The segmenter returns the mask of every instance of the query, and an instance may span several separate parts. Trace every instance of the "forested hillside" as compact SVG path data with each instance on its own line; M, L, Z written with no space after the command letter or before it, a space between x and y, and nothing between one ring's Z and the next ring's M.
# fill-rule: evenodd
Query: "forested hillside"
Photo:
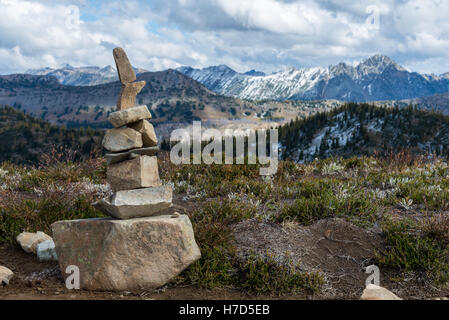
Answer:
M434 154L438 156L449 156L449 117L436 112L420 110L413 106L406 108L387 108L364 104L349 103L330 112L319 113L305 119L297 119L280 128L280 142L282 146L282 156L299 162L311 160L315 158L326 158L332 156L340 156L347 157L359 155L387 154L391 152L399 152L405 150L415 154Z
M77 151L72 156L79 158L94 152L98 152L101 145L102 131L90 128L72 129L67 129L63 126L59 126L53 125L46 121L41 119L35 118L11 107L5 106L0 106L0 162L9 161L16 163L37 163L43 155L52 152L54 147L61 149Z

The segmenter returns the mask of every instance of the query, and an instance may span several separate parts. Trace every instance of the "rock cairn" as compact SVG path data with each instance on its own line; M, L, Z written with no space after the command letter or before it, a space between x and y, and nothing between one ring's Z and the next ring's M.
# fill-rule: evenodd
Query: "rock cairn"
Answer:
M123 49L117 47L113 52L122 86L117 105L117 111L110 114L109 120L115 127L106 132L102 145L108 152L106 156L108 165L107 179L113 191L113 195L92 204L98 209L113 218L105 219L88 219L56 222L52 225L53 237L62 274L67 279L66 268L72 266L78 267L80 274L80 288L91 290L135 291L152 289L164 285L202 256L195 240L192 226L188 216L175 213L163 214L163 210L172 207L172 187L161 184L156 154L158 150L156 134L150 120L152 115L146 106L135 106L136 96L145 85L145 81L136 82L136 75Z
M112 217L120 219L126 219L152 216L164 209L171 207L172 203L172 187L161 185L156 154L158 150L157 139L153 125L149 121L152 117L150 112L146 106L135 106L137 95L145 85L145 81L136 81L136 75L123 49L115 48L113 53L122 87L117 104L118 111L109 114L109 120L115 128L106 131L102 146L108 151L106 158L108 163L107 180L114 192L110 198L104 199L94 204L97 209Z

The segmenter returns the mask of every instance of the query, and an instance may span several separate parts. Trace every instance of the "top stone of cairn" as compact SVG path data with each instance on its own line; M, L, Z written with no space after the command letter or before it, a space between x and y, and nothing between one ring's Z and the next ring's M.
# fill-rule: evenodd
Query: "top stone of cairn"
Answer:
M128 84L133 82L137 80L136 75L133 69L125 52L122 48L116 48L113 50L113 54L117 69L119 77L120 82L123 84Z

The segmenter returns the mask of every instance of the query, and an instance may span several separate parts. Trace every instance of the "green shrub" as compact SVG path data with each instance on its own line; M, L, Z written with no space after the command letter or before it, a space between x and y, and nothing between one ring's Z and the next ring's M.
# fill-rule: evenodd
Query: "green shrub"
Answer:
M290 260L282 264L277 263L271 255L264 258L252 256L247 260L240 264L240 268L238 272L238 283L247 291L256 295L279 295L294 294L305 289L316 293L324 283L323 279L319 274L313 273L307 273L296 270Z
M193 285L210 289L219 286L227 286L234 283L235 264L236 258L233 236L231 226L241 220L251 218L255 211L243 203L226 199L221 201L211 200L194 212L191 217L196 239L199 245L202 254L201 259L190 266L176 279L175 283L179 283Z
M338 181L333 179L317 179L314 181L305 181L297 184L295 194L296 192L295 201L291 204L284 205L274 220L279 223L290 220L296 221L303 225L310 225L322 219L334 217L343 217L352 218L354 217L365 220L372 220L378 209L375 199L371 199L363 190L355 187L346 189L340 185Z
M445 245L449 245L449 215L440 213L431 217L423 221L421 228L426 237L433 239Z
M0 242L15 243L17 235L24 231L33 232L42 231L51 235L51 224L57 221L63 220L84 219L104 216L102 213L92 207L90 200L81 195L70 204L63 200L48 199L38 200L26 200L12 205L0 207Z
M390 267L407 272L415 272L438 283L446 283L449 279L449 247L425 235L420 234L412 223L408 222L390 222L384 228L386 239L388 246L384 252L377 254L379 264L382 266Z
M195 285L202 288L211 289L217 287L224 287L234 285L234 277L235 271L233 262L235 257L229 254L230 248L202 246L201 251L201 259L190 266L174 281L174 284L182 284Z

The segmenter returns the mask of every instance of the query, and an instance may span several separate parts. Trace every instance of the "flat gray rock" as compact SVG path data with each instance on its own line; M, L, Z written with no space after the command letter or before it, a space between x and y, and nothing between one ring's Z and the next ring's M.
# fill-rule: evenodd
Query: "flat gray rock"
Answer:
M141 106L133 107L118 111L114 112L109 115L108 120L112 123L115 128L119 128L128 124L134 123L144 119L151 119L152 116L146 105Z
M114 192L123 190L127 190L160 186L161 182L159 177L157 157L155 156L142 156L138 155L133 159L110 165L107 170L107 181Z
M145 148L133 149L126 152L118 153L109 153L105 154L105 157L107 161L108 166L109 165L124 161L129 160L131 159L131 155L139 155L154 156L158 153L159 149L158 147L151 147L149 148Z
M118 291L140 291L149 290L163 286L179 274L192 263L198 260L202 256L196 243L191 223L187 215L167 215L154 217L125 220L103 219L94 219L63 221L57 222L52 225L52 229L61 271L64 277L68 277L65 271L68 266L74 265L80 269L80 287L87 290Z
M142 136L140 133L133 129L129 128L115 128L107 130L102 142L105 149L111 152L121 152L126 151L132 149L143 147Z
M114 193L111 197L103 199L93 204L94 207L106 214L117 219L130 219L135 218L155 216L161 211L172 206L172 196L173 192L171 186L166 185L164 186L160 186L141 189L120 191Z

